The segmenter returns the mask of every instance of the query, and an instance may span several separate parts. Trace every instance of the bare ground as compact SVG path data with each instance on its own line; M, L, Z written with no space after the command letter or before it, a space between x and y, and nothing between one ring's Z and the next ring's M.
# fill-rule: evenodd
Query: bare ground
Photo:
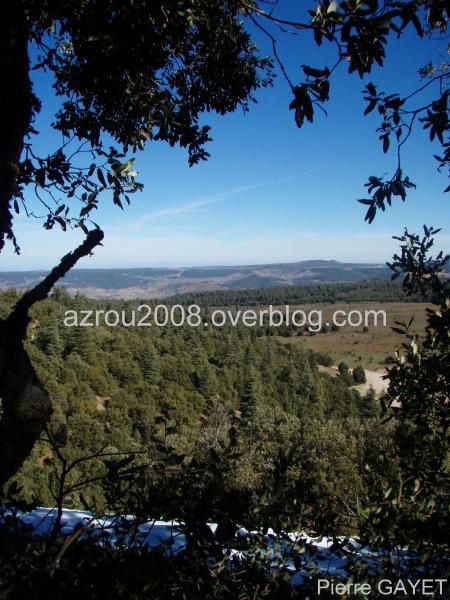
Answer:
M372 386L378 399L380 397L387 391L388 381L382 378L386 373L386 369L379 369L372 371L364 369L366 377L366 383L354 386L353 389L356 389L363 397ZM318 369L322 372L325 372L333 376L338 376L339 372L337 366L327 367L319 365Z

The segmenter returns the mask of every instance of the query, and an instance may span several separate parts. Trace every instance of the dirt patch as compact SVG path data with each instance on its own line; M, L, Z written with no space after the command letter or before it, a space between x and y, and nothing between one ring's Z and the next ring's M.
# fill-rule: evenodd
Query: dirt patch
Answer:
M386 369L380 369L373 371L365 369L364 370L366 377L366 383L353 386L351 387L355 389L363 396L367 393L372 386L378 399L387 391L388 384L388 380L382 378L387 373ZM335 377L339 375L337 366L327 367L319 365L319 371L327 373Z
M107 403L111 400L111 396L105 396L105 397L97 395L96 396L96 407L97 411L102 412L106 410Z

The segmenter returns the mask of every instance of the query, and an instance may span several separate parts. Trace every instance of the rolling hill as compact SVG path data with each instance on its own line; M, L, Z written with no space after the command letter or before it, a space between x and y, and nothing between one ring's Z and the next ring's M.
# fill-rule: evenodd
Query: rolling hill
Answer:
M346 282L353 282L376 278L389 278L389 270L382 264L344 263L332 260L311 260L292 263L239 266L222 266L175 268L74 269L58 284L72 293L77 291L94 298L162 298L181 293L220 290L225 290L319 283ZM46 271L24 271L20 272L0 272L0 289L14 288L25 289L33 286L46 275Z

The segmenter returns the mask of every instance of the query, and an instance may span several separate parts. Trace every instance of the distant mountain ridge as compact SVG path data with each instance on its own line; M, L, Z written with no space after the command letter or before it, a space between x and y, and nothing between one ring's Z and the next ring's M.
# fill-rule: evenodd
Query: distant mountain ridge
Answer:
M187 267L183 268L148 268L74 269L59 283L59 287L66 287L71 294L77 291L94 298L161 298L183 293L308 284L342 282L356 282L376 278L388 278L391 271L383 264L359 263L344 263L333 260L310 260L291 263L233 266ZM33 286L47 274L44 270L43 271L0 272L0 289L12 288L25 289Z

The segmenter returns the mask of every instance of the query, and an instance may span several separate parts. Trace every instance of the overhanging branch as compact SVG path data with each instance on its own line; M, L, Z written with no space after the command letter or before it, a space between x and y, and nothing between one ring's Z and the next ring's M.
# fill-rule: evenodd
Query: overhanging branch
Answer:
M100 245L104 237L104 232L100 229L95 229L89 232L84 242L73 251L65 255L57 266L38 284L32 289L24 294L18 302L9 316L6 321L14 321L16 325L22 324L21 329L22 338L24 338L28 321L28 312L32 305L46 298L57 281L65 276L72 267L82 258L89 255L96 246Z

